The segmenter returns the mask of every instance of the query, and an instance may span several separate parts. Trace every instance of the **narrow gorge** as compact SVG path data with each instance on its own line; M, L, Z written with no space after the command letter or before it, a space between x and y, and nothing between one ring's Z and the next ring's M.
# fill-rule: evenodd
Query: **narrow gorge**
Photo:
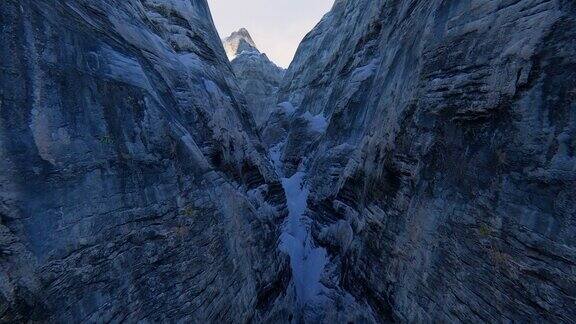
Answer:
M0 323L173 323L484 323L519 322L572 323L576 313L576 2L568 0L339 0L302 41L288 69L277 67L244 27L221 40L206 0L5 0L0 3Z

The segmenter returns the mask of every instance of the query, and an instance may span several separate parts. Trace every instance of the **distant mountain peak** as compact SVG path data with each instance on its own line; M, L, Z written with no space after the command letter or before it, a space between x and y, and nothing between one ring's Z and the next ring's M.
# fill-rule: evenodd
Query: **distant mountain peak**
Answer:
M239 30L233 33L232 34L232 35L237 34L247 38L251 39L251 37L247 29L245 28L240 28Z
M249 52L253 52L260 53L256 46L256 45L247 29L242 28L234 32L229 36L222 40L227 54L230 60L234 59L238 55L245 51Z

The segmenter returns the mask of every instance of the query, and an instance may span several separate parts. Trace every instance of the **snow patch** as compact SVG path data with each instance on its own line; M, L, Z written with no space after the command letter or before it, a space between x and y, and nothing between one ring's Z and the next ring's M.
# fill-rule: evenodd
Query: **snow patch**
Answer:
M293 103L287 102L283 102L278 104L278 107L284 110L287 115L289 115L293 114L296 110L296 108L291 104Z
M368 79L373 76L376 70L377 64L376 60L371 61L368 65L360 67L354 70L352 74L351 81L352 82L362 82Z
M323 114L316 115L312 115L308 110L302 117L306 120L308 121L309 125L310 128L316 132L321 133L325 132L329 123L327 121Z
M321 276L328 261L327 252L324 248L319 248L315 246L312 240L310 227L311 219L305 216L309 191L304 181L306 173L299 171L291 177L282 179L282 184L286 193L289 215L283 227L280 249L289 255L292 270L297 302L300 307L319 301L320 293L326 289L320 282Z
M281 159L282 151L286 143L287 142L281 142L277 144L270 148L269 152L270 158L271 159L276 170L278 174L281 174L283 165Z
M282 233L280 237L280 250L289 255L292 272L297 304L301 308L311 304L321 303L322 299L322 292L329 290L322 285L320 281L325 268L328 263L327 251L323 248L316 247L313 241L311 233L311 225L312 221L306 214L308 197L310 192L305 182L306 172L299 171L289 178L282 178L281 183L286 195L288 210L289 214L282 227ZM270 148L269 152L270 158L279 175L283 175L281 156L287 141L283 141Z
M220 88L212 81L210 80L204 79L204 86L207 92L215 96L218 96L221 92Z
M202 69L203 63L201 59L194 53L187 53L185 54L181 54L178 56L181 63L187 68L196 71L198 71Z

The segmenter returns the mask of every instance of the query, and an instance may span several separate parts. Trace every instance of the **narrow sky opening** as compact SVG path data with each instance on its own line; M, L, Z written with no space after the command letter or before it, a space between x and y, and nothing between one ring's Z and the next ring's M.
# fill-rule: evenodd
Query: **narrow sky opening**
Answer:
M328 12L335 0L208 0L213 18L221 38L227 37L233 32L243 27L249 31L259 50L267 55L273 62L282 67L286 68L291 62L299 44L304 37L320 20L324 14Z

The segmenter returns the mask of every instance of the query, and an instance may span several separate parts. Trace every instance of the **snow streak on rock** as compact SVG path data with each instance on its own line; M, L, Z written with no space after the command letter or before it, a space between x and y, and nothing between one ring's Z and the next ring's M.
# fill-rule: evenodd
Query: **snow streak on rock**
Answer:
M307 208L307 200L310 192L305 182L306 172L300 171L288 178L282 178L281 180L286 196L289 215L283 226L281 237L280 249L290 256L290 260L293 277L293 284L295 289L297 308L303 308L307 305L313 305L321 301L321 292L326 289L320 282L321 276L328 261L327 252L324 248L317 248L313 242L310 229L311 219L305 215ZM285 143L281 142L270 149L270 156L279 174L282 174L281 153Z
M284 226L281 238L281 250L290 256L294 282L298 306L302 307L307 304L315 302L319 297L320 292L324 288L320 282L321 275L327 262L327 253L325 249L316 247L312 241L310 230L310 219L305 216L309 191L305 183L306 172L298 172L291 177L282 179L282 184L286 193L288 204L289 216Z

